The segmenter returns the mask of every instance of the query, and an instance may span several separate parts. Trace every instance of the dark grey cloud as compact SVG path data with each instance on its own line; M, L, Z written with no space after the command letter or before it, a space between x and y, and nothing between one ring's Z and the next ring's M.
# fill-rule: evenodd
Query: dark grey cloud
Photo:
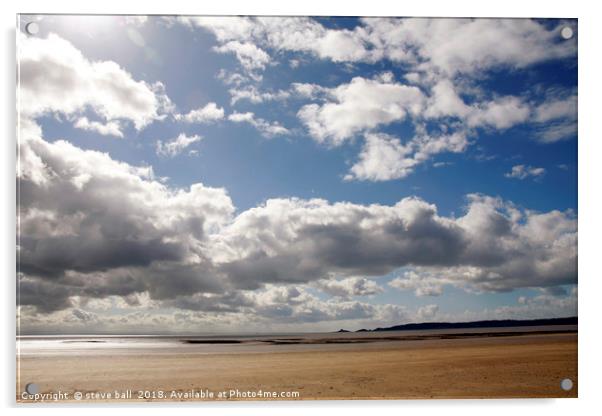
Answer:
M17 285L17 303L21 306L34 306L38 312L47 313L68 308L73 306L69 298L72 294L68 287L41 280L32 280L20 278Z
M176 244L166 243L160 239L143 240L113 239L103 236L95 238L90 238L81 235L77 236L69 236L51 237L43 239L25 238L20 239L20 271L29 274L47 277L61 276L66 270L85 272L104 271L126 266L149 266L152 261L170 260L174 261L182 259L182 249Z
M388 273L394 269L409 264L449 265L457 262L468 243L464 236L464 230L450 221L437 216L434 207L418 200L409 199L403 201L395 207L337 204L331 205L324 201L272 200L265 206L254 209L238 217L230 228L224 231L221 244L237 248L236 253L244 253L232 261L221 263L221 268L238 287L253 288L265 282L305 282L324 278L331 274L375 276ZM279 233L279 230L291 230L287 233Z
M336 276L379 276L403 267L427 269L431 275L436 274L449 281L464 282L479 290L511 290L518 287L552 286L576 283L576 220L570 212L553 211L542 214L521 210L499 199L478 195L469 195L466 215L456 219L439 217L434 206L415 198L404 199L394 206L364 206L343 203L333 204L320 200L306 201L290 199L272 200L265 205L243 213L216 237L219 241L218 247L228 246L235 254L231 260L220 262L219 267L235 286L247 289L257 288L266 283L300 283Z
M49 143L36 136L36 130L20 142L21 168L18 178L19 200L19 271L33 282L46 285L53 281L57 288L54 302L45 301L42 289L26 292L28 304L39 304L42 310L67 308L69 296L100 297L146 291L158 299L169 298L186 293L222 291L221 285L210 262L204 257L202 245L209 230L228 220L234 208L225 191L196 184L188 190L173 191L153 179L150 168L132 166L114 161L107 154L82 150L64 141Z
M150 169L122 164L99 152L82 150L64 141L48 143L33 133L21 143L22 164L20 174L20 272L26 277L22 302L44 312L69 308L71 297L100 298L148 293L149 297L170 307L202 311L239 311L245 307L258 313L286 315L288 309L282 304L251 305L242 293L274 284L293 286L311 284L327 293L342 292L341 298L377 293L379 289L365 281L345 279L378 277L402 267L417 269L416 282L427 273L429 284L412 283L421 294L439 294L443 282L481 291L502 291L522 287L552 287L576 282L576 219L571 212L551 211L543 214L524 210L500 199L479 195L468 195L465 215L457 218L440 216L435 206L416 198L405 198L393 206L332 203L322 200L274 199L234 216L234 207L225 190L196 184L187 190L173 190L154 180ZM318 319L318 315L345 320L346 312L314 311L309 307L289 312L300 319Z

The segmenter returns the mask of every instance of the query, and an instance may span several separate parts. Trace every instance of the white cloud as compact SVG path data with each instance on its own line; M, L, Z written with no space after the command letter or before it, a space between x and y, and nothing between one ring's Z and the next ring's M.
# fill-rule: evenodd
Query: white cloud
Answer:
M227 41L237 39L245 39L249 37L254 29L250 18L233 16L224 17L212 16L178 16L177 21L189 27L205 27L209 28L219 41Z
M528 121L531 114L531 106L516 96L497 97L490 100L482 99L469 105L465 103L450 80L441 80L433 86L430 96L425 95L418 87L396 83L391 72L378 75L375 79L355 78L349 83L333 88L316 88L310 84L301 84L294 86L295 90L313 98L324 97L328 100L322 104L307 104L299 110L298 117L306 126L310 134L316 141L337 147L362 132L366 140L357 161L345 177L346 180L360 180L381 181L403 178L413 172L416 166L437 154L445 152L460 153L465 151L470 143L467 136L475 136L477 128L503 130ZM407 118L414 125L415 137L403 143L399 137L373 132L378 128L394 122L401 122ZM439 132L429 132L426 125L437 119Z
M79 117L74 124L74 127L81 129L90 131L94 131L102 135L116 136L122 138L124 137L123 133L120 128L120 125L118 121L109 121L104 124L97 121L91 121L86 117Z
M156 146L156 151L158 155L173 157L179 154L192 144L200 141L202 137L198 135L187 136L186 134L182 133L179 136L169 141L164 142L162 141L157 141Z
M402 291L409 290L414 290L415 295L419 297L430 296L439 296L443 294L443 284L446 283L444 279L434 274L419 273L415 270L405 271L403 275L395 278L388 283L389 286Z
M271 285L267 285L265 289L251 292L248 295L253 306L252 310L259 315L283 322L294 323L348 321L370 321L379 323L388 322L398 322L405 319L407 313L406 309L398 305L388 304L371 304L354 300L350 300L344 295L338 296L325 301L309 293L305 288L298 286L290 286L286 287Z
M430 305L425 305L419 308L417 312L417 317L422 321L428 321L434 319L437 314L439 309L438 305L434 304L428 304Z
M269 55L264 51L251 43L243 43L236 41L231 41L223 45L214 48L215 51L221 53L234 53L237 59L245 69L250 71L255 70L263 70L270 61Z
M553 97L545 101L535 109L533 119L535 123L539 123L538 139L544 143L552 143L558 141L567 139L577 135L577 95L569 95L564 97Z
M472 111L467 118L468 125L472 127L485 126L489 126L501 130L506 129L520 123L527 121L530 115L530 106L517 97L504 97L502 98L493 100L482 104Z
M244 42L252 42L263 47L278 50L296 51L313 53L321 58L326 58L337 62L354 61L368 59L370 52L363 47L365 43L358 31L348 30L328 30L313 19L302 17L240 17L234 18L212 17L184 17L177 20L190 27L200 27L210 31L214 34L219 42L226 44L233 41Z
M240 101L245 100L255 104L271 101L277 101L284 100L290 97L291 93L287 90L269 91L260 91L256 86L247 86L239 88L231 88L229 91L231 98L231 104L233 105Z
M541 123L564 118L576 120L577 116L577 95L573 95L563 99L559 99L547 100L535 109L534 121Z
M365 134L365 143L359 155L359 159L351 168L349 173L345 176L345 180L356 180L383 181L404 178L413 172L417 165L429 159L434 155L444 152L452 152L456 153L464 151L469 144L464 132L457 132L449 135L431 136L423 133L418 135L402 146L400 139L384 134Z
M564 122L554 123L544 128L539 131L537 136L539 140L543 143L554 143L558 141L565 140L577 136L578 130L577 121L562 121Z
M222 81L226 85L230 85L239 86L246 83L250 82L251 78L247 76L241 74L237 72L231 72L223 68L218 71L216 78ZM254 80L258 81L262 78Z
M316 282L316 287L322 291L330 295L343 298L349 298L355 296L359 296L374 295L383 292L383 288L378 285L375 281L359 277L351 277L339 280L323 280Z
M211 31L220 43L224 44L234 41L246 43L250 42L267 49L306 53L335 62L375 62L383 59L413 65L420 72L439 72L450 76L459 73L472 73L497 66L507 66L513 68L522 68L538 62L570 56L576 53L576 40L565 41L560 36L561 26L549 29L534 20L526 19L483 19L373 18L361 18L361 24L352 30L327 28L311 18L299 17L179 17L178 21L190 27L199 27Z
M536 179L540 179L545 175L546 171L543 167L535 167L524 165L516 165L512 167L511 171L503 175L508 178L512 178L522 180L527 178L532 177Z
M224 118L224 108L218 107L216 103L211 102L202 107L192 110L186 114L176 114L175 117L177 120L181 120L190 123L200 123L198 124L211 123L220 120Z
M549 29L534 20L526 19L440 19L418 18L403 19L389 18L363 18L363 22L369 39L380 48L382 55L393 61L415 63L418 69L424 71L437 71L450 75L461 73L472 73L493 67L506 66L513 68L522 68L535 63L552 59L567 57L576 53L576 43L563 41L559 33L561 26Z
M432 87L428 105L424 115L428 118L455 117L464 119L471 113L471 109L458 94L455 87L450 79L441 79Z
M408 113L419 114L422 110L424 99L422 92L416 87L356 77L350 82L329 90L332 101L322 105L310 104L303 107L299 110L298 115L316 141L334 146L338 146L357 133L382 125L403 120Z
M24 117L35 117L50 113L61 113L67 115L81 115L86 109L91 109L106 121L130 120L138 130L155 120L161 118L164 113L171 110L171 104L163 90L163 85L159 83L152 84L134 80L130 74L113 61L90 62L72 44L52 33L46 38L28 37L19 33L18 40L19 84L19 106Z
M433 167L438 168L439 168L452 165L454 163L450 162L435 162L434 164L433 162Z
M359 156L359 161L352 166L349 174L345 176L346 181L356 179L360 180L381 181L401 178L405 177L411 173L418 162L411 157L412 147L409 145L403 146L399 139L385 134L367 134L366 141Z
M450 117L455 117L465 122L468 127L491 127L502 130L527 121L531 113L531 107L518 97L508 96L486 101L477 102L468 106L459 95L450 79L441 79L433 86L427 109L424 114L425 118L432 119Z
M261 91L256 85L248 85L240 86L244 81L239 82L233 81L235 87L229 89L232 106L240 101L247 101L251 103L256 104L273 101L282 101L293 98L300 99L315 99L329 93L329 89L316 84L306 83L292 83L288 89L270 90ZM227 80L230 81L229 77Z
M229 120L235 123L248 123L257 129L264 137L271 138L275 136L291 134L289 130L277 122L269 122L261 118L255 117L254 113L250 112L242 113L234 112L228 116L228 120Z

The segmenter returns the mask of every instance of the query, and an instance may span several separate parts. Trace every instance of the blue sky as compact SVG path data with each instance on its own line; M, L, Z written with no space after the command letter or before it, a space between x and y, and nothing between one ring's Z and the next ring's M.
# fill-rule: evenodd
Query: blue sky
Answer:
M254 18L22 16L21 23L38 22L39 34L19 37L21 83L20 180L28 186L20 205L23 296L20 314L26 331L82 331L82 324L104 332L168 331L176 314L186 317L176 325L178 331L236 331L250 326L257 330L324 330L417 321L567 316L576 314L577 128L577 23L573 20L525 20L300 18L291 20ZM51 224L78 224L63 236L77 235L77 247L100 247L115 240L141 251L158 241L161 249L177 242L178 255L116 262L109 249L105 265L100 254L72 253L50 265L40 246L60 246L56 232L41 232ZM162 222L160 209L148 214L150 208L163 207L166 217L201 223L202 235ZM63 206L43 198L52 181L68 200L86 201ZM86 205L105 195L102 186L123 186L123 209L116 210L120 197ZM144 167L147 172L117 183L111 169ZM368 253L383 244L386 267L374 266ZM143 202L128 200L136 181L142 181ZM36 157L53 173L41 182ZM49 306L39 298L60 292L61 300ZM94 158L104 152L106 165L75 162ZM269 200L287 201L282 212L272 209ZM192 185L201 183L206 194L193 198ZM106 231L110 219L128 232ZM349 231L358 221L371 223L368 229ZM178 194L190 193L191 202L176 202ZM171 274L182 271L187 278L170 282ZM217 193L230 202L204 201ZM59 185L59 179L78 184L74 189ZM87 194L94 179L105 184ZM294 228L276 243L281 228ZM123 275L136 282L126 290ZM307 201L323 199L319 209ZM391 224L377 219L391 214ZM53 58L43 50L60 50ZM323 264L311 260L324 255ZM85 291L92 284L104 288ZM85 232L90 227L104 235Z

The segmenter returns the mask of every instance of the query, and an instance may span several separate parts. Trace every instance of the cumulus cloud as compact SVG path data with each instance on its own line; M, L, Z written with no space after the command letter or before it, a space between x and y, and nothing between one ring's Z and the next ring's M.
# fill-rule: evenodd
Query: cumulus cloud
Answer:
M527 120L530 114L530 107L520 99L516 97L506 97L485 103L469 114L467 121L470 127L486 126L490 126L500 130L508 128Z
M169 141L157 141L156 146L156 151L158 155L172 157L178 155L188 147L192 144L201 141L202 137L198 135L187 136L186 134L182 133L180 135L173 139Z
M390 304L372 304L355 300L350 300L343 296L323 301L302 287L297 286L289 287L284 287L273 285L268 285L263 290L248 292L248 296L251 301L252 310L263 316L277 321L289 323L331 321L350 321L395 322L404 319L407 313L406 309L402 306Z
M106 154L94 151L84 151L64 141L49 143L38 137L27 136L20 139L19 204L19 270L22 275L20 289L22 304L43 304L42 309L65 307L69 295L85 293L91 296L104 296L113 293L126 295L152 286L159 297L162 291L187 285L194 290L219 287L217 283L203 283L212 279L210 269L202 254L201 245L204 236L228 220L234 209L225 190L194 184L187 190L172 190L152 179L152 170L146 167L137 167L113 160Z
M172 300L154 304L130 305L113 296L102 301L94 300L81 303L77 298L72 308L40 314L32 314L29 306L19 306L18 311L21 324L31 332L47 333L72 331L78 333L101 333L106 330L112 333L157 333L157 328L161 328L160 333L177 332L189 332L191 328L202 328L207 332L253 331L260 332L268 330L279 332L297 330L317 330L330 331L338 327L357 329L379 325L391 325L414 320L415 312L395 304L373 304L342 299L321 300L301 287L279 287L269 285L262 290L232 295L218 295L212 296L200 295L182 296ZM107 311L108 302L113 310Z
M221 53L234 53L238 60L245 69L250 70L264 69L266 65L270 62L270 58L268 54L260 48L251 43L243 43L236 41L231 41L223 45L214 48L215 51Z
M218 306L214 311L196 307L203 302L196 296L184 296L170 305L148 302L148 297L141 296L144 304L128 304L119 297L112 297L101 300L93 299L82 303L77 297L72 308L40 314L32 314L29 306L21 306L17 308L19 320L28 333L104 333L156 333L159 327L161 333L189 333L191 328L202 328L208 333L240 331L261 331L287 332L303 330L316 331L332 331L340 328L355 329L380 327L412 322L437 321L455 322L488 319L529 319L573 316L577 315L577 291L575 286L567 294L557 295L543 294L519 297L517 301L493 308L473 309L458 313L442 312L437 304L430 304L411 309L396 304L368 304L364 302L332 299L327 301L320 300L301 287L286 288L270 286L262 290L242 295L244 305L236 310L227 306L228 296L216 296L212 302ZM88 320L82 320L75 315L85 316Z
M210 123L220 120L224 118L224 108L218 107L216 103L211 102L206 105L197 109L192 110L186 114L176 114L175 116L176 120L181 120L190 123L197 123L201 124Z
M291 93L287 90L269 91L261 91L255 86L247 86L239 88L231 88L229 91L231 98L231 104L233 105L241 101L248 101L255 104L271 101L277 101L284 100L290 97Z
M351 277L339 280L324 280L316 282L316 287L322 291L330 295L345 298L349 298L355 296L361 296L374 295L383 292L383 288L378 285L375 281L359 277Z
M328 93L329 89L316 84L308 83L292 83L288 89L270 90L262 90L254 85L240 85L246 81L235 82L231 77L225 79L225 82L234 82L235 87L229 89L232 105L242 101L247 101L253 104L257 104L275 101L284 101L290 99L314 99L319 98Z
M267 201L265 205L243 212L215 238L212 245L216 250L217 260L233 281L243 287L255 287L259 284L250 277L259 276L269 282L305 282L322 278L332 273L350 276L364 275L375 276L391 271L391 267L411 261L420 262L425 260L427 245L434 262L447 262L461 246L461 235L453 232L454 224L434 216L434 207L415 199L406 199L391 207L377 205L365 206L346 203L331 204L323 200L274 199ZM403 231L408 227L413 230L413 213L419 213L420 225L432 230L433 235L439 233L445 237L415 241L415 245L410 234ZM420 214L423 209L432 214Z
M350 83L341 85L328 91L332 100L322 105L310 104L303 107L298 111L298 116L308 129L311 135L319 142L335 146L340 145L355 134L364 130L404 119L408 113L419 114L423 105L424 97L421 91L416 87L355 77Z
M46 114L61 113L67 115L79 115L89 108L108 123L103 127L99 124L80 122L80 128L89 128L114 133L117 119L131 121L138 130L155 120L160 119L166 112L171 111L171 103L165 93L162 83L149 84L144 81L137 81L116 63L111 61L90 61L70 43L54 34L50 34L47 38L29 37L19 33L18 42L19 82L19 106L23 117L36 117Z
M116 136L116 137L124 138L123 132L121 131L119 122L115 121L111 121L104 124L97 121L91 121L86 117L79 117L74 124L74 127L81 129L90 131L94 131L102 135Z
M451 152L456 153L464 151L468 144L465 132L457 132L452 134L435 136L435 137L422 133L403 145L398 138L385 134L366 134L365 141L359 156L359 160L350 168L350 172L345 176L345 180L358 180L381 181L403 178L412 173L417 165L442 152Z
M262 280L274 283L297 283L313 280L320 276L381 276L406 265L440 273L441 277L478 290L509 290L516 287L549 286L572 283L576 277L576 221L571 214L554 211L542 214L521 210L496 198L471 194L466 215L455 219L438 216L434 206L415 198L407 198L392 206L371 205L365 206L346 203L330 204L322 200L269 200L266 205L243 212L215 238L212 245L217 251L216 260L235 285L250 289L261 285L250 276L262 276Z
M419 297L428 296L439 296L443 294L443 284L447 282L436 274L420 273L414 270L410 270L405 272L402 276L398 276L389 282L388 285L393 288L404 291L407 290L414 290L415 295Z
M475 291L496 291L524 287L549 287L576 282L576 220L570 212L551 211L544 214L522 210L500 199L477 195L469 196L466 214L458 218L439 216L435 206L416 198L406 198L393 205L365 205L321 200L274 199L234 216L234 207L225 190L196 184L185 190L171 189L153 179L152 171L113 160L105 153L82 150L64 141L48 143L37 136L33 127L27 139L21 141L19 266L21 304L49 312L70 307L73 296L99 298L149 293L149 298L187 309L228 308L234 311L249 303L248 293L271 285L280 286L315 284L318 289L348 297L379 293L380 289L372 281L356 276L378 277L405 266L432 277L428 285L418 285L426 296L428 287L446 282ZM351 302L297 315L313 320L382 313L371 307Z
M417 312L417 316L420 320L425 321L431 320L436 316L439 309L438 305L434 304L429 304L431 305L425 305L419 308Z
M179 17L178 21L190 27L198 27L212 32L218 40L225 45L234 42L252 43L269 49L305 52L313 53L322 58L326 58L338 62L362 60L369 53L364 47L365 43L356 31L348 30L329 30L325 28L315 20L303 17L241 17L233 18L211 17Z
M362 180L381 181L402 178L410 174L418 162L411 157L412 150L412 146L408 145L402 145L399 139L389 135L383 134L367 134L366 141L359 156L359 161L352 166L349 174L345 176L346 180L358 179Z
M270 50L309 53L317 57L335 62L374 62L385 59L395 62L414 65L419 71L436 71L451 75L458 73L471 73L496 66L505 66L520 68L542 61L570 56L576 54L576 44L574 40L568 42L560 37L561 27L548 28L535 20L525 19L482 19L372 18L361 19L361 24L353 29L327 28L312 18L298 17L238 17L234 18L214 17L179 17L178 21L187 26L201 28L212 32L218 41L224 45L233 42L251 43ZM501 38L505 47L499 47Z
M502 130L527 121L531 113L530 105L517 96L496 97L490 100L477 101L472 104L466 104L464 100L459 94L456 87L450 79L442 78L433 86L424 115L428 119L437 119L449 117L456 118L466 123L469 128L488 127Z
M560 35L561 26L549 29L540 23L529 19L437 19L419 18L405 19L383 18L364 18L363 21L372 39L382 45L383 54L393 61L416 62L419 69L440 71L450 75L480 71L493 67L506 66L514 68L522 68L538 62L570 56L576 54L576 42L564 42ZM499 47L501 39L505 47Z
M255 74L250 74L244 75L240 73L236 72L232 72L223 68L218 71L216 78L222 81L225 85L234 86L239 86L243 84L247 83L253 80L258 81L262 79L262 77Z
M287 135L291 133L288 129L277 122L270 122L255 116L255 114L251 112L240 113L234 112L228 116L228 120L235 123L248 123L257 129L264 137L271 138L280 135Z
M366 137L359 158L344 179L349 180L383 181L404 178L413 172L416 166L438 154L446 152L457 153L465 151L470 143L467 137L475 135L474 130L480 128L503 130L528 121L531 114L531 106L519 98L510 96L481 100L469 105L460 97L451 81L443 80L436 84L428 96L420 88L396 83L391 73L384 73L372 79L356 77L350 82L331 89L319 88L320 97L327 99L323 104L307 104L298 111L298 116L316 141L331 146L339 146L361 133ZM413 125L415 136L403 144L401 138L374 132L380 127L407 120ZM294 87L298 91L305 91L310 96L315 96L317 89L310 85L301 84ZM439 131L428 131L427 125L434 120L438 121Z
M546 171L543 167L536 167L524 165L516 165L512 167L511 171L503 175L508 178L512 178L522 180L526 179L530 177L537 179L541 179L545 175Z

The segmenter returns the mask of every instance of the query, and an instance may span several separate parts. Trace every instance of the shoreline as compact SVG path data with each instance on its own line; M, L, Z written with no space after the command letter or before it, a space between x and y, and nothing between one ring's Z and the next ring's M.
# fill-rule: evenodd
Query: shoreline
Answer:
M27 383L34 379L43 393L56 391L98 393L116 391L181 392L206 389L216 392L237 389L241 391L299 392L299 398L228 398L224 400L293 400L495 398L577 397L577 332L571 333L540 334L399 342L389 341L384 342L319 345L320 350L283 351L198 354L187 351L162 354L107 354L43 356L21 356L17 392L21 392ZM560 380L570 377L574 383L573 389L567 392L560 389ZM167 401L158 397L139 398L133 397L116 401ZM31 403L17 395L17 403ZM91 402L115 401L117 399L95 399Z

